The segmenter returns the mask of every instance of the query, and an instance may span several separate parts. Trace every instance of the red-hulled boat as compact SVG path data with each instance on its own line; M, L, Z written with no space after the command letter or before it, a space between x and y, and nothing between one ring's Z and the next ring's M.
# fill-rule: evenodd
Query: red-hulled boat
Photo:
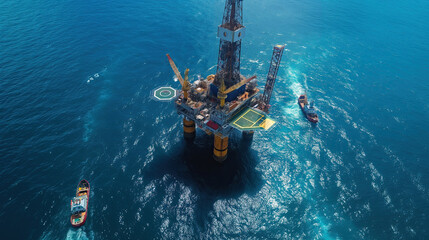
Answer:
M302 111L310 122L317 123L319 119L318 116L318 115L314 107L314 102L311 102L309 105L308 102L307 96L308 95L304 94L300 96L298 100L298 103Z
M82 226L85 222L87 218L88 212L87 214L90 191L90 186L88 181L86 180L81 180L77 187L76 196L71 201L71 214L70 221L73 227L78 227Z

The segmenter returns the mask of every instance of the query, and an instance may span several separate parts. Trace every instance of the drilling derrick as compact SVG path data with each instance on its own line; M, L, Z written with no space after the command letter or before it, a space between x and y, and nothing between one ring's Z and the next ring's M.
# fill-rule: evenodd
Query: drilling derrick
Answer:
M228 88L241 81L240 68L241 45L241 41L245 33L245 28L243 25L243 10L242 6L243 2L242 0L227 0L225 6L222 24L218 26L218 31L217 35L220 39L218 61L217 70L211 93L215 96L223 81L226 88Z
M262 98L257 98L259 91L257 87L256 76L246 78L240 74L241 41L246 33L243 24L243 0L226 0L225 8L222 23L218 28L217 36L220 40L217 70L215 75L210 75L205 78L191 82L188 75L190 69L186 69L184 79L170 56L166 54L173 70L182 87L176 98L174 90L171 96L175 99L175 103L178 114L183 116L183 130L185 139L193 140L196 135L196 126L210 135L214 135L214 143L213 156L216 161L223 162L227 157L229 136L234 129L243 132L243 136L253 136L253 132L259 130L269 130L275 122L268 117L261 107L268 105L284 46L276 46L279 52L273 56L271 67L265 90L267 95ZM155 98L159 100L168 99L170 88L164 87L154 91ZM269 99L264 101L260 99Z
M268 113L270 105L269 105L272 93L280 64L283 53L285 46L283 45L278 45L274 47L274 48L272 57L269 71L267 77L267 79L263 95L262 94L261 100L260 109Z

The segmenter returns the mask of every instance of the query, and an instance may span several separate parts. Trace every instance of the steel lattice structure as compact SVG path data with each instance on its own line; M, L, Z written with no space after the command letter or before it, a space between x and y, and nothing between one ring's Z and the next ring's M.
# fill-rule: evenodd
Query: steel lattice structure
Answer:
M244 36L245 28L243 25L243 0L227 0L225 6L222 24L218 28L218 36L220 40L219 52L217 70L214 83L218 88L223 80L227 88L239 82L240 80L240 65L241 45L241 41Z
M283 53L285 46L283 45L278 45L274 47L274 48L269 71L267 77L266 85L265 86L264 93L262 96L261 101L263 105L263 111L268 112L270 105L269 105L272 93L280 64Z

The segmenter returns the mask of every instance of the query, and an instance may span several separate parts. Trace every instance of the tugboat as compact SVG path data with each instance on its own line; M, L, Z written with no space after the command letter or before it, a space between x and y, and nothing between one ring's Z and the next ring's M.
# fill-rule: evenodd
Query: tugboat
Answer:
M314 102L312 101L309 105L308 102L307 96L308 95L304 94L300 96L298 100L298 103L302 111L310 122L317 123L319 119L316 111L314 107Z
M82 226L85 222L88 214L87 214L89 198L90 190L90 186L88 181L86 180L81 180L77 187L76 196L71 201L71 214L70 221L73 227L78 227Z

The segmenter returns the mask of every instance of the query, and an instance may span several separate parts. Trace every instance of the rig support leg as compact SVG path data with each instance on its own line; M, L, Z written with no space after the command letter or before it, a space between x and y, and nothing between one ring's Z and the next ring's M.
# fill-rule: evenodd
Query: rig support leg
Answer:
M242 134L242 138L245 140L249 140L249 141L253 140L254 131L243 131Z
M214 156L213 154L214 159L218 162L222 162L227 159L228 143L228 137L220 134L215 134L214 141Z
M194 139L195 137L196 132L195 127L195 122L191 120L189 120L185 117L184 116L183 120L184 138L187 139Z

